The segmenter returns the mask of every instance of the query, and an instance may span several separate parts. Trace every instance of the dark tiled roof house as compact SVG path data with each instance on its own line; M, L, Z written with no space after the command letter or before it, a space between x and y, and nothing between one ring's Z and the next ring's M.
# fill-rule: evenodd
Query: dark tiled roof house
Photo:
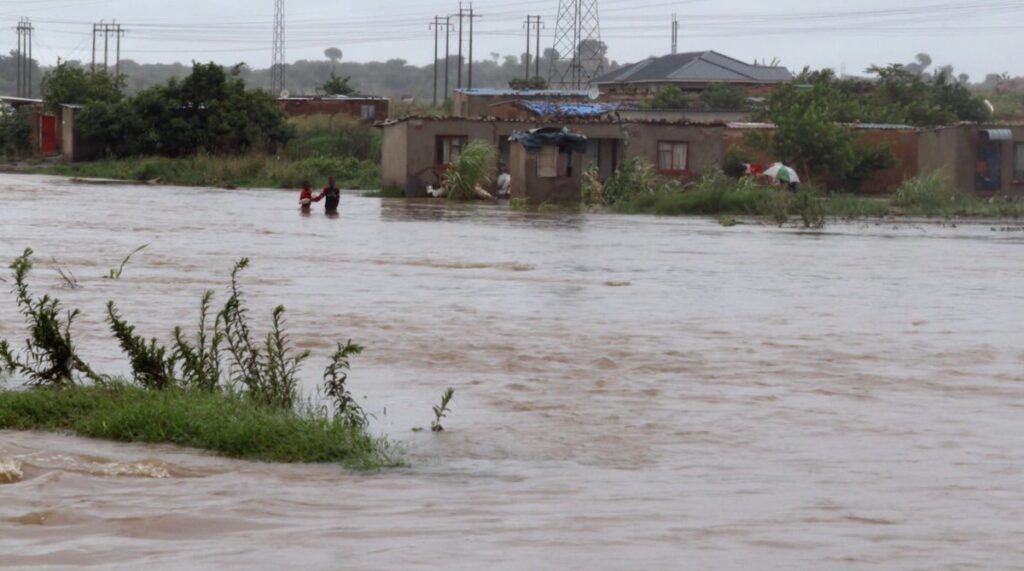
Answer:
M705 51L654 57L621 68L597 78L592 82L605 94L635 94L654 93L663 87L671 85L687 91L701 91L710 84L723 83L739 85L751 88L768 87L793 80L793 76L786 67L749 64L712 51Z

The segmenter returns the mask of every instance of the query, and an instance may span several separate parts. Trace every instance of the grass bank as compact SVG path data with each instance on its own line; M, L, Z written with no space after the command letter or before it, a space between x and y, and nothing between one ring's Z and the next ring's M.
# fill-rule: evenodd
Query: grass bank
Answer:
M367 431L369 417L348 388L351 360L362 352L362 347L350 341L339 344L327 363L319 392L325 403L316 407L303 397L299 374L312 353L295 348L287 331L284 306L274 309L270 329L263 336L255 332L241 284L249 259L239 260L231 274L229 296L220 312L213 312L214 292L206 291L199 303L199 320L193 335L175 327L169 345L140 336L111 300L107 305L107 325L131 367L131 381L112 378L93 369L78 353L72 327L80 314L77 310L65 311L61 301L49 295L35 296L27 280L33 267L32 250L28 249L10 265L13 272L13 293L26 325L24 341L0 340L0 376L8 374L24 380L25 390L0 390L0 429L70 431L80 435L129 442L168 443L208 450L231 457L282 462L339 462L356 469L390 466L387 441L371 437Z
M0 391L0 429L68 432L83 436L132 443L166 443L210 451L230 458L287 463L320 463L337 462L354 469L372 469L395 465L386 453L387 444L366 434L363 430L330 418L326 413L313 410L293 412L261 404L241 394L178 389L154 391L121 383L105 385Z
M184 158L144 157L55 165L38 170L40 174L90 178L104 178L141 181L159 180L162 184L185 186L298 189L307 180L316 187L324 186L329 176L335 177L340 187L354 189L374 189L380 187L380 171L377 163L349 157L289 159L265 155L250 155L235 157L198 155Z
M293 118L289 123L294 135L287 144L275 154L256 152L241 156L221 156L201 154L180 158L156 157L131 157L35 168L34 172L64 176L145 181L159 180L164 185L296 189L307 181L315 187L324 187L329 176L335 177L340 187L352 189L371 190L381 188L380 160L382 135L371 124L346 116L318 116Z

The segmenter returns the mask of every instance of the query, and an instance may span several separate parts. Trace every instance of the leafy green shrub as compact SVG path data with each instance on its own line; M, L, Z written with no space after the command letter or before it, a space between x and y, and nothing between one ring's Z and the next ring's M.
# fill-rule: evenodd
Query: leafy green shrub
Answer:
M447 197L452 200L471 200L477 197L475 187L489 183L496 173L498 153L494 146L486 142L477 140L469 143L455 162L449 166L445 179L444 188Z
M314 116L294 118L289 121L295 130L295 137L290 140L281 154L292 161L315 157L349 157L364 161L379 162L381 157L382 134L369 123L344 115L316 115Z
M958 193L953 189L945 172L941 171L935 171L929 174L905 180L897 189L893 198L893 204L919 213L930 214L944 214L950 211L958 201Z
M239 281L239 274L249 266L249 259L243 258L234 267L231 277L231 294L220 315L227 352L232 360L231 375L235 383L245 386L250 397L266 405L287 409L293 408L298 396L298 371L302 364L310 355L308 351L293 355L284 326L284 306L278 306L273 313L272 328L262 345L253 339L249 323L248 312Z
M650 198L661 192L681 190L681 186L676 181L660 176L651 164L642 158L637 157L623 162L615 173L604 183L603 192L604 203L608 205L614 205L620 202L634 200L644 197Z
M207 323L214 292L206 291L200 304L200 317L195 342L187 340L181 327L176 327L174 331L175 347L174 358L180 362L181 376L180 384L185 387L208 391L214 391L219 388L222 374L221 359L221 347L225 337L222 328L221 315L216 316L212 331Z
M366 426L368 422L368 416L349 391L346 384L350 367L350 361L351 357L362 353L363 348L350 341L343 345L339 343L337 349L323 375L325 395L333 401L335 418L349 426L361 428Z
M69 311L62 315L61 301L46 295L41 298L34 298L30 293L27 281L28 275L33 266L31 259L34 251L28 249L9 266L14 271L15 285L13 289L19 307L28 326L29 336L25 343L25 349L19 354L12 349L7 340L0 340L0 368L27 377L30 385L59 387L75 384L76 375L97 382L104 382L78 355L72 339L71 328L79 314L78 310Z
M107 321L115 337L119 342L122 349L128 357L133 371L133 380L146 389L164 390L174 386L176 382L175 375L177 364L176 355L153 339L148 342L143 337L135 335L135 327L127 323L119 314L113 301L107 303Z
M0 156L7 157L17 157L29 154L30 146L31 128L25 113L17 111L0 112Z

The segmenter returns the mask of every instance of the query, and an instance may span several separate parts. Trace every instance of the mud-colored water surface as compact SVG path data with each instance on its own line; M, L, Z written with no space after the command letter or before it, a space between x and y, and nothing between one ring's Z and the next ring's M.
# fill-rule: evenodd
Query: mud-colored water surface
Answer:
M0 179L0 259L6 262L31 245L39 261L32 283L84 311L77 330L81 352L103 373L126 373L126 365L103 327L103 305L112 298L145 335L167 336L174 325L192 325L203 290L223 291L233 261L245 255L253 260L244 280L255 314L265 318L276 303L286 303L295 344L315 352L304 374L311 392L336 340L355 339L369 348L356 363L350 384L376 418L373 430L397 440L410 467L382 473L352 473L335 466L289 466L238 462L171 447L116 444L51 434L0 432L0 462L20 474L0 486L0 567L23 569L958 569L1024 569L1024 233L984 225L834 224L820 234L757 226L723 228L709 220L518 213L495 207L344 197L341 218L299 214L292 195L269 191L75 186L57 179L7 176ZM448 386L456 388L454 410L442 434L429 433L432 406ZM0 296L0 337L20 339L21 322L12 298ZM102 279L129 251L147 243L118 281ZM70 268L82 287L63 289L51 258Z

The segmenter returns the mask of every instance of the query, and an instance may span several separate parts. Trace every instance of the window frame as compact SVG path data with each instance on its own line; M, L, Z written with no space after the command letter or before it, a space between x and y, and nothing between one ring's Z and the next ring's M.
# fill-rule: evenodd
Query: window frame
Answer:
M360 115L362 119L367 120L375 120L377 115L376 104L370 103L362 103L360 106Z
M668 140L658 140L656 148L656 160L657 170L659 174L667 176L689 176L690 172L689 168L690 158L688 141ZM676 148L682 145L685 149L685 164L681 165L677 165L675 161ZM670 164L671 168L663 168L662 157L664 145L670 145L671 149L668 152L670 156Z
M451 142L458 141L458 155L453 159L458 161L458 158L464 151L469 142L469 137L466 135L440 134L435 137L435 155L434 160L436 169L445 170L452 164ZM445 156L446 144L448 145L447 152L449 161L445 162Z

